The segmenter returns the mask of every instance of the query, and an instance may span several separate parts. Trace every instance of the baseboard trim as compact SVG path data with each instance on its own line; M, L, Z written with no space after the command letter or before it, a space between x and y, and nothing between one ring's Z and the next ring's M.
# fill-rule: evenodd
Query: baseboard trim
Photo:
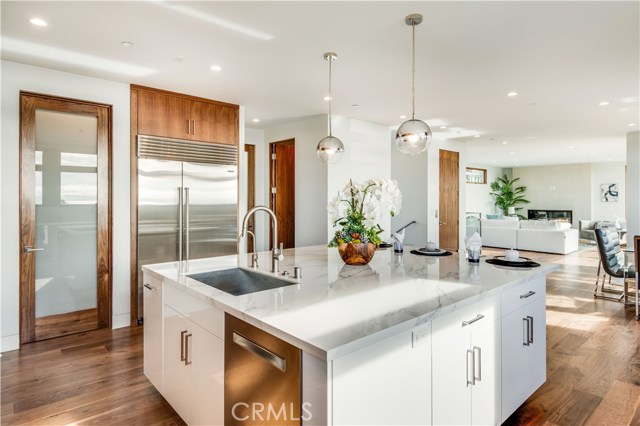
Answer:
M19 349L20 345L19 334L14 334L16 335L2 336L0 339L0 352L5 352L14 350Z

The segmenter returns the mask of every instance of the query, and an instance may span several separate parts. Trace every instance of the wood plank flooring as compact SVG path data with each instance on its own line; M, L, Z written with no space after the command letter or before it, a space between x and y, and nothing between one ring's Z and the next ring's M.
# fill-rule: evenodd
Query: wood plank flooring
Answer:
M625 309L620 302L593 299L597 254L594 250L564 256L535 253L521 253L538 261L558 263L561 269L549 275L547 286L547 382L506 421L504 425L590 425L640 425L640 324L636 322L631 308ZM1 359L1 425L54 425L63 424L92 425L183 425L182 421L144 376L142 366L142 327L113 330L98 330L25 345L21 350L4 353ZM504 251L485 250L483 254L494 255Z

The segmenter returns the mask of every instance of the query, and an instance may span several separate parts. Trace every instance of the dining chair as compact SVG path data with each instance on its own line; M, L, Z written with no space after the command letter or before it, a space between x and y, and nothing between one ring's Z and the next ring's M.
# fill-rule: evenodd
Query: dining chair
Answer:
M627 305L629 296L628 287L628 281L635 272L632 265L626 266L625 254L621 249L619 235L615 229L607 228L595 229L596 240L600 261L597 272L596 286L594 292L594 298L613 299L611 300L623 301ZM611 278L618 278L623 280L623 290L618 290L611 287L605 287L607 275L609 278L609 284L611 284ZM602 279L602 283L600 284L601 268L601 266L604 272ZM608 296L604 293L612 293L618 295L617 297ZM598 293L598 285L600 285L600 293Z

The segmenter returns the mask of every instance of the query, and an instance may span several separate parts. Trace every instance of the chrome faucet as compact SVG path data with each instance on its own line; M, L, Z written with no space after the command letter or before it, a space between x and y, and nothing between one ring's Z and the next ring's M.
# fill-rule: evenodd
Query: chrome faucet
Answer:
M271 217L273 225L273 239L271 272L275 273L279 273L279 262L284 259L283 253L283 244L281 243L279 249L277 244L278 225L276 215L272 210L265 206L259 205L261 206L255 206L246 213L243 219L242 230L239 238L245 238L248 232L247 228L248 222L251 216L256 212L261 210L267 212ZM256 245L254 240L254 251Z
M253 243L253 252L251 256L251 267L254 268L258 268L259 266L259 259L257 251L257 247L255 235L252 231L248 230L247 229L247 234L251 235Z

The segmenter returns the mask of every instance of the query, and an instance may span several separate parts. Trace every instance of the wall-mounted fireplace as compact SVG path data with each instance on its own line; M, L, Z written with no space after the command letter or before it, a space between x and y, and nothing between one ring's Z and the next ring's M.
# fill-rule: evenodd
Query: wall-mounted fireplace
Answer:
M573 222L572 217L572 210L550 210L532 209L528 209L528 220L539 220L544 219L549 220L553 220L571 223Z

